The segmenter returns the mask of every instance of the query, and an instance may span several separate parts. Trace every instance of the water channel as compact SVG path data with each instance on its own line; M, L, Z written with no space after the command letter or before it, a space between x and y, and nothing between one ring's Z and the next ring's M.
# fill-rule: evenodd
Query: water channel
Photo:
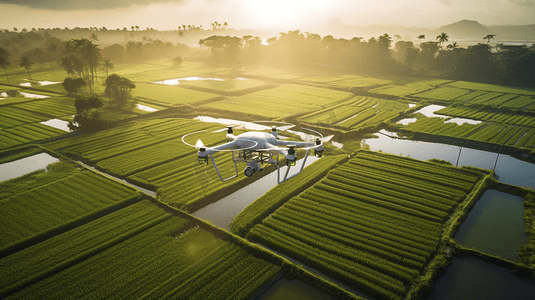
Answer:
M535 291L535 283L525 278L514 275L513 271L509 269L489 263L479 258L470 256L468 257L455 257L452 262L446 269L445 273L438 279L433 288L428 300L435 300L468 299L475 300L479 299L492 300L501 300L505 299L520 300L534 299Z
M490 254L500 256L513 261L518 259L516 253L520 248L520 246L527 244L527 237L525 233L525 226L523 220L524 211L523 204L523 198L495 190L487 190L477 202L457 232L455 239L461 244L469 248L474 247L477 249Z
M207 220L219 227L230 230L230 225L235 216L239 214L244 209L258 198L275 186L277 185L277 171L274 171L269 174L259 179L247 186L220 200L192 213L193 216ZM303 159L297 161L296 166L290 169L288 177L289 177L297 173L302 164ZM313 156L308 156L305 166L309 165L319 159ZM281 178L285 174L287 167L281 167ZM240 176L244 176L242 173Z
M35 155L30 156L10 162L6 163L0 164L0 181L3 181L19 177L32 172L39 170L44 169L50 164L60 160L46 153L40 153Z

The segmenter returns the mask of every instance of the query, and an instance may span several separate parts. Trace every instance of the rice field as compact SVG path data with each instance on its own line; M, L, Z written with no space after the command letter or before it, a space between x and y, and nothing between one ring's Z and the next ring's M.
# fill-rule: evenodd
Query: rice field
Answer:
M441 235L442 225L448 218L448 214L469 192L479 180L479 174L472 171L385 154L361 151L351 160L332 171L323 179L285 204L249 231L247 238L281 252L352 286L372 297L382 299L403 299L407 291L417 278L436 248Z
M434 79L436 80L419 81L407 83L403 85L388 85L376 88L369 90L370 94L371 93L386 95L397 96L401 97L410 95L425 91L435 87L450 82L449 80Z
M308 86L292 85L283 85L275 88L260 91L239 97L229 98L203 105L202 107L254 115L261 115L268 118L274 119L283 117L321 109L333 104L339 102L352 98L353 94Z

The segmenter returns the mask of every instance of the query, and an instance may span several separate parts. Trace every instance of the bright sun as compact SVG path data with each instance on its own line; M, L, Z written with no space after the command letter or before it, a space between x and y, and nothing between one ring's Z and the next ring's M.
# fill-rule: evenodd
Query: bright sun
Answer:
M319 1L287 0L273 0L269 1L261 0L243 1L248 15L247 17L259 27L283 27L294 26L305 23L311 22L310 17L314 12L320 10L324 4L317 3Z

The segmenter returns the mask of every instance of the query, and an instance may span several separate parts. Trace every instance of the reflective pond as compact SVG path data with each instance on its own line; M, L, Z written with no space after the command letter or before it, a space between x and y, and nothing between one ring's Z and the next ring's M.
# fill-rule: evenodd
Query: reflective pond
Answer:
M58 161L60 160L46 153L41 153L3 164L0 164L0 181L3 181L19 177L37 170L45 169L47 165Z
M514 261L518 259L516 253L522 245L527 245L527 239L523 218L524 214L523 201L521 197L494 190L487 190L477 202L463 223L456 235L455 238L459 243L469 248L474 247L477 249L490 254L500 256Z
M170 79L153 82L155 84L173 85L177 85L181 83L179 82L196 81L206 80L215 81L224 81L224 79L218 78L205 77L201 77L191 76L193 77L189 77Z
M436 281L430 296L426 299L431 300L469 299L474 300L482 299L489 300L501 300L505 299L520 300L534 299L535 291L535 283L528 279L515 276L512 270L489 263L481 259L474 257L455 257L452 263L447 267L445 273Z
M317 289L310 285L298 280L289 280L285 278L281 278L263 293L258 297L254 299L259 300L325 300L333 300L337 299Z
M434 158L451 162L454 166L458 162L458 166L473 166L492 170L496 162L496 173L500 182L526 187L535 188L535 164L520 160L507 155L485 151L445 144L392 138L381 134L377 134L378 138L372 139L364 139L365 143L369 145L372 151L380 151L393 154L407 156L422 160L426 160ZM392 136L396 136L396 133L386 131L382 129L382 133Z
M40 122L41 124L53 127L67 132L70 132L70 130L68 126L68 122L63 120L57 119L51 119L46 121Z
M149 112L155 112L159 110L148 106L147 106L139 104L136 104L137 109L138 109Z
M445 106L437 105L429 105L413 113L420 113L425 116L428 117L450 118L450 116L443 115L439 115L434 113L435 112L444 108L445 108ZM476 125L481 123L482 121L475 120L462 118L453 118L444 122L447 123L456 123L459 125L461 125L465 123Z

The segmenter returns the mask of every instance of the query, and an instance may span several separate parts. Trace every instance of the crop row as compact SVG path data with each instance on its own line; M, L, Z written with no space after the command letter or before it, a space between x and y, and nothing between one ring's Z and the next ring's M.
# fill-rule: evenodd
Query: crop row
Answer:
M316 163L306 167L300 175L287 182L282 183L276 186L248 206L233 219L231 226L233 232L242 236L246 234L248 230L278 208L285 202L293 196L299 193L308 186L325 175L327 172L346 159L344 155L328 156L323 158Z
M262 222L249 231L247 238L269 246L337 278L374 297L396 299L403 297L406 287L412 284L435 249L440 238L442 225L452 207L473 187L478 176L471 171L389 155L361 151L351 160L332 171L323 179L285 204Z
M29 140L16 135L5 131L6 130L0 130L0 149L6 149L24 144L29 143Z
M156 206L147 201L144 201L125 208L89 223L71 230L65 233L47 240L32 247L28 248L6 257L0 260L0 286L7 287L41 272L51 269L64 262L72 259L79 255L108 243L117 237L128 233L145 224L166 214Z
M408 83L402 86L396 85L389 85L373 89L368 92L374 93L398 96L406 96L412 94L418 93L423 91L428 90L434 87L448 82L448 80L436 79L435 80L421 81Z
M127 176L156 166L169 161L175 159L194 153L196 149L186 145L178 138L173 139L135 150L106 159L100 161L95 165L109 172L121 176ZM201 139L207 145L224 142L223 136L209 133L195 135L195 139Z
M39 113L44 114L56 117L73 115L77 112L74 106L74 102L72 98L64 97L60 97L58 98L52 98L43 100L28 102L21 104L14 105L14 107L20 108L25 110Z
M65 131L49 126L38 123L32 123L30 124L26 124L7 129L3 130L6 132L26 139L32 141L45 139L55 137L66 133Z
M55 150L66 148L70 148L86 144L96 143L106 139L111 140L120 135L123 139L127 136L138 133L157 125L171 121L168 119L153 119L147 121L130 123L125 125L93 133L72 137L68 139L52 142L47 144L46 146Z
M470 182L472 184L476 182L478 178L477 174L469 170L450 167L439 165L429 162L414 160L406 157L391 155L380 155L374 152L360 152L358 156L359 158L363 158L377 162L387 163L389 164L408 169L431 173L432 174L462 181Z
M247 236L250 240L260 242L265 245L274 249L278 249L290 256L308 265L347 283L372 296L388 299L400 299L404 292L404 288L402 282L398 281L391 277L385 275L381 276L369 268L344 258L336 256L327 251L320 249L314 247L315 241L311 239L306 239L306 243L263 225L259 224L252 229Z
M436 100L452 101L456 98L469 93L468 90L444 86L446 87L440 87L430 90L415 94L411 96Z
M266 117L275 118L293 114L321 109L336 102L340 102L353 97L353 94L308 86L290 85L284 85L276 88L265 90L242 96L209 103L204 105L206 107L256 115L261 114Z
M455 194L459 194L459 191L467 191L471 189L472 183L468 182L464 182L453 178L448 178L443 176L437 175L431 175L430 173L422 171L406 168L399 168L387 163L383 163L364 159L365 158L360 158L356 157L358 158L352 160L351 164L362 166L368 166L375 169L384 171L420 180L426 181L443 186L446 191L450 191Z
M394 254L402 254L408 259L405 264L420 267L425 261L425 257L429 252L435 246L436 240L428 239L424 237L419 237L412 234L417 229L412 229L412 231L405 231L388 229L394 224L391 222L377 222L372 218L379 215L370 215L357 212L352 213L336 208L328 208L322 205L325 211L318 211L317 208L319 203L312 200L308 200L306 196L302 197L297 197L275 213L271 215L271 218L283 220L291 223L297 226L314 226L316 229L311 228L312 231L319 229L330 231L334 234L351 239L351 243L357 241L362 244L375 247L375 252L380 251L383 245L391 247L390 252ZM323 194L328 200L328 193ZM362 220L357 216L362 216Z
M407 109L407 105L404 103L379 99L375 99L376 101L374 105L370 107L366 110L359 113L351 117L344 120L336 125L341 127L348 128L354 128L358 126L363 126L374 125L382 122L392 118L396 116L401 112Z
M524 89L507 87L498 85L479 83L464 81L454 81L456 82L449 83L448 86L470 90L484 91L504 93L510 94L531 95L535 95L535 92L528 90Z
M521 125L526 126L535 127L535 118L532 114L528 114L507 112L501 112L482 109L483 110L479 110L467 107L447 107L439 111L439 113L456 117L476 119L485 121L496 122L514 125Z
M0 108L0 116L1 116L5 118L10 118L19 121L23 123L28 123L44 121L48 119L49 118L38 114L11 106L5 106Z
M17 194L0 201L0 210L2 229L0 246L4 246L69 221L122 201L126 201L139 195L134 190L89 171L83 171L77 174L28 191Z

